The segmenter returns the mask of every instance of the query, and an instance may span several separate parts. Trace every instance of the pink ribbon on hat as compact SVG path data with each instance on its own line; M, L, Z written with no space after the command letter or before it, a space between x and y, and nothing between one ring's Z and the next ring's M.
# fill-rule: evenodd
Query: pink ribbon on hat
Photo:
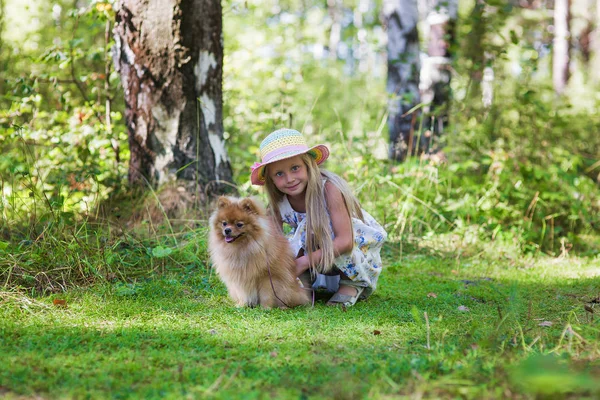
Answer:
M258 162L256 162L251 166L251 170L253 171L261 166L262 164Z

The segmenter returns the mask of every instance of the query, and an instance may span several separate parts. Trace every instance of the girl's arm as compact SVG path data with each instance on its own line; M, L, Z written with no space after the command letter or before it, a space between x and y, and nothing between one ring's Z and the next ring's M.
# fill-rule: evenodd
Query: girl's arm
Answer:
M326 181L324 190L326 202L330 216L334 235L333 245L334 255L336 257L342 254L349 253L353 247L353 241L352 222L340 190L332 183ZM298 258L296 263L298 276L309 268L309 261L308 254ZM311 253L311 259L318 264L321 259L322 251L319 249Z
M326 182L324 191L327 205L331 220L334 236L333 245L335 257L352 251L353 245L353 239L352 222L347 208L340 190L335 185L330 182Z

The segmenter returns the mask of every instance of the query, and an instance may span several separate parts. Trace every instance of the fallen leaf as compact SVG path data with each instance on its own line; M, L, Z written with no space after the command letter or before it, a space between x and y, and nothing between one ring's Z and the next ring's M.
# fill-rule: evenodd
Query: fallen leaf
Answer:
M468 312L471 310L467 307L462 305L458 307L459 312L460 311Z
M278 356L278 353L275 351L274 351L270 353L270 356L274 358Z
M375 335L380 335L381 333L382 332L378 330L374 330L373 333Z
M432 292L431 292L427 294L428 299L429 297L433 298L437 298L437 294L436 294Z
M458 273L458 271L453 269L452 271L451 269L451 273L457 275Z
M54 298L53 303L54 306L66 308L67 307L67 303L66 300L59 299L55 299Z
M594 313L594 309L591 307L587 305L584 305L584 309L588 312L593 314Z
M540 323L539 322L538 326L547 327L549 327L553 325L554 324L550 321L544 321Z

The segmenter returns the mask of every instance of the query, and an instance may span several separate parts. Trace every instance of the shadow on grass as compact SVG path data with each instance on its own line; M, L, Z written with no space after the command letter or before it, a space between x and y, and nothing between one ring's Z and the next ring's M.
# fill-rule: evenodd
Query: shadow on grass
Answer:
M467 393L467 397L492 396L501 388L504 397L517 392L536 394L576 393L583 395L598 394L598 342L600 325L584 307L599 295L600 277L573 279L539 279L523 270L504 275L483 265L464 266L454 273L444 258L414 257L409 261L389 266L379 280L379 288L371 298L345 310L322 306L284 310L236 309L215 277L180 275L138 282L134 287L106 287L69 294L67 310L51 310L20 319L5 320L0 326L0 351L5 361L0 366L0 386L19 395L47 394L51 397L144 397L213 396L276 397L360 398L373 396L406 394L419 390L432 396L454 396ZM553 349L565 357L533 359L529 355L546 354ZM551 385L562 375L562 386Z

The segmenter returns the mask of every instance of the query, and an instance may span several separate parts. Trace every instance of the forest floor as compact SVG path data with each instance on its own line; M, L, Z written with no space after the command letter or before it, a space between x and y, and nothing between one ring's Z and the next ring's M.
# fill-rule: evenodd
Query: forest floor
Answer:
M233 307L224 286L210 270L198 268L179 273L162 274L128 283L106 283L46 296L32 298L17 290L0 290L0 397L11 399L34 398L328 398L344 399L373 398L599 398L600 386L600 259L565 254L560 258L515 256L499 251L460 257L455 253L420 250L399 252L392 244L385 249L386 266L376 292L368 299L346 309L326 307L326 295L320 295L315 305L288 310Z

